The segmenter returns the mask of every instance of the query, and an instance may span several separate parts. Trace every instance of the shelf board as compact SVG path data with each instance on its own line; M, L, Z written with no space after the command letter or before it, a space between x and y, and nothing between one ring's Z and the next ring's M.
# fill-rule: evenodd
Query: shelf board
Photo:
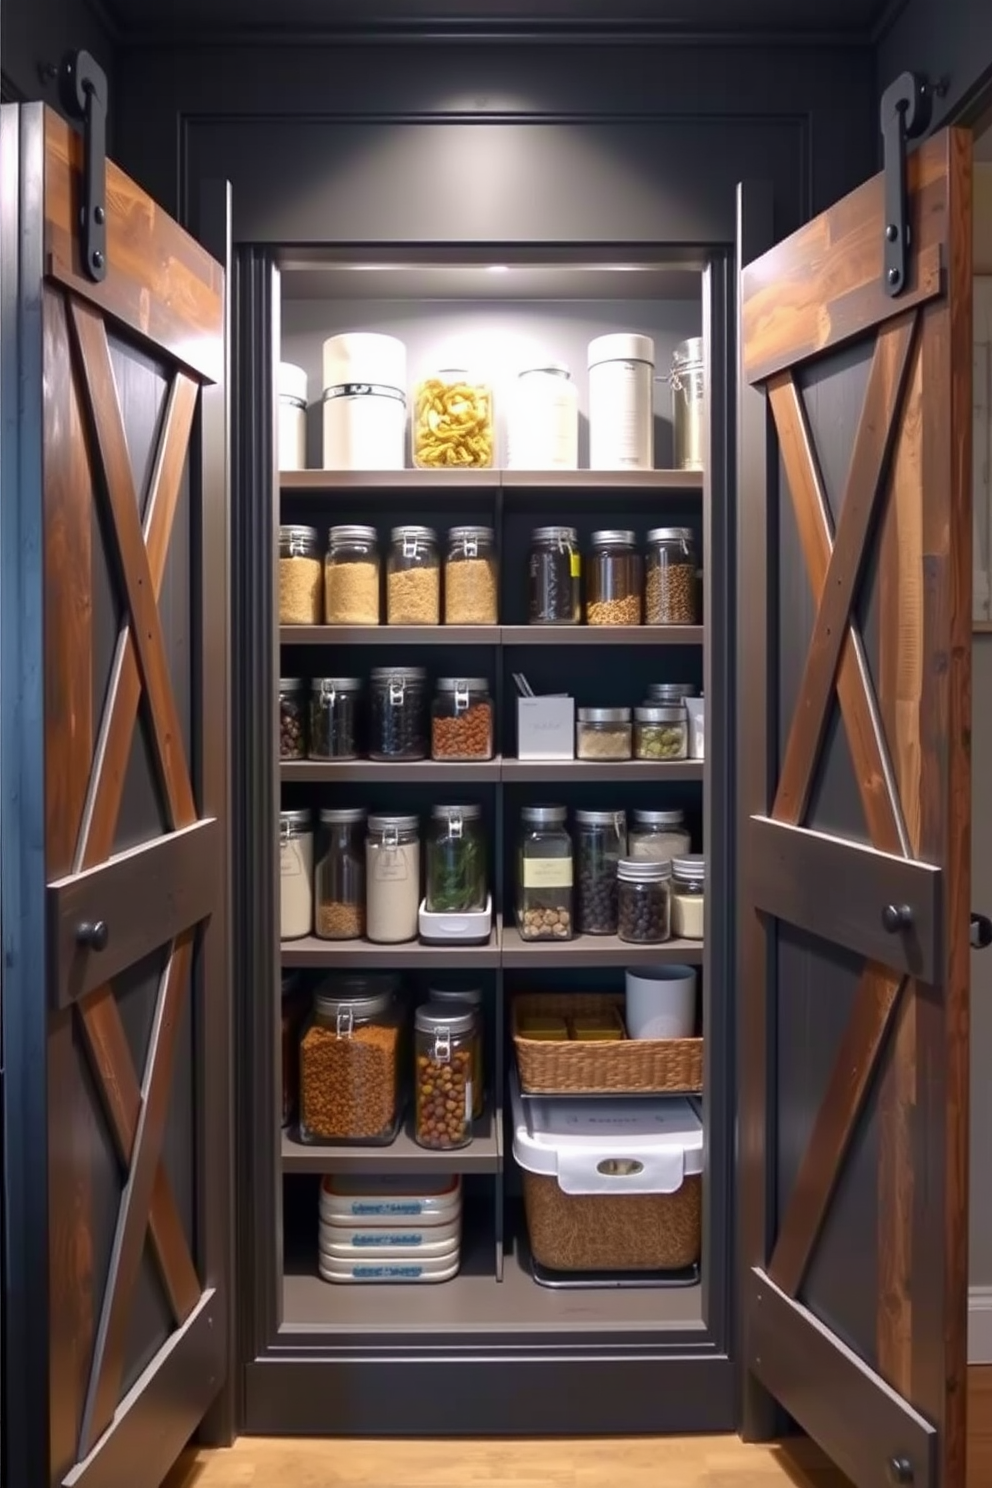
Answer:
M591 490L658 493L665 492L702 492L704 476L702 472L665 469L646 471L601 471L584 469L576 471L563 471L535 472L508 470L501 472L501 484L505 490Z
M322 968L330 970L371 969L377 967L402 970L476 969L499 966L500 955L497 935L494 930L487 945L428 945L418 942L406 942L395 945L380 945L365 941L329 942L310 936L281 943L281 965L286 968Z
M702 491L704 478L703 472L666 469L647 471L599 471L586 469L570 471L464 470L340 471L311 469L280 472L279 483L281 491L295 494L357 491L434 493L467 490L591 490L659 493Z
M699 966L703 959L703 944L697 941L671 940L658 945L632 945L614 936L581 935L570 941L525 942L514 925L504 925L502 932L502 965L509 969L529 969L586 966L591 967L613 967L631 964L663 964L682 963Z
M500 626L324 626L282 625L279 632L280 646L413 646L464 645L493 646L500 644L501 630Z
M302 1144L286 1131L282 1132L281 1163L283 1173L329 1173L434 1174L441 1173L482 1174L499 1172L501 1163L502 1112L493 1112L490 1104L475 1124L473 1140L468 1147L452 1151L432 1151L419 1146L413 1138L412 1114L393 1143L388 1146L321 1147Z
M425 760L413 762L383 762L367 760L281 762L280 778L283 783L389 783L409 784L415 779L416 784L427 783L467 784L499 781L501 773L501 762L498 757L490 761L464 762Z
M501 627L501 643L506 646L543 646L547 647L596 645L651 646L694 646L703 644L705 633L704 626L560 626L509 625Z
M702 781L704 777L703 761L654 762L644 761L530 761L515 759L503 759L500 775L501 779L513 783L541 783L555 781L566 783L597 782L640 782L655 785L673 782Z

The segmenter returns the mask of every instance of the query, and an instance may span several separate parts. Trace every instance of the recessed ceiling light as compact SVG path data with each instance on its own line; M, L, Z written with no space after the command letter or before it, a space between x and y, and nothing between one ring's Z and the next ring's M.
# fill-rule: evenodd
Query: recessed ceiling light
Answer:
M488 266L488 272L493 273L504 273L508 272L508 265L493 264Z

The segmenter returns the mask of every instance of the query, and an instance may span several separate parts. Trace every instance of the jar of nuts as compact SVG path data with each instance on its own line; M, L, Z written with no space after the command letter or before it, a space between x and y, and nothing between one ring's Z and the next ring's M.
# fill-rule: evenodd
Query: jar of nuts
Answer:
M649 531L645 588L645 611L647 623L651 625L695 625L698 620L697 595L697 563L691 528L659 528Z
M483 994L481 986L433 988L429 991L427 1002L451 1008L453 1004L461 1010L472 1010L476 1021L473 1074L473 1113L476 1119L482 1115L485 1101L484 1052L484 1017Z
M471 1142L474 1105L473 1080L477 1034L475 1010L449 1005L428 1003L417 1009L415 1017L415 1137L418 1144L429 1149L448 1149L465 1147Z
M493 529L482 526L460 526L449 530L444 576L444 622L453 625L494 625L498 623L498 570Z
M439 369L423 379L416 387L412 427L413 465L422 469L491 469L495 463L495 425L492 388L472 378L467 370L460 368Z
M436 760L477 761L491 759L493 754L493 710L487 682L485 678L439 678L432 710L432 757Z
M313 625L321 622L321 557L317 530L309 526L285 525L279 527L279 624L284 625Z
M391 625L438 625L440 621L440 561L436 533L429 527L405 525L393 528L387 563L387 623Z
M312 1011L300 1039L299 1134L302 1142L389 1144L396 1135L400 1114L400 1013L391 983L372 992L360 978L340 984L331 981L315 993Z
M305 760L307 752L307 721L305 691L305 680L296 678L279 678L280 760Z
M622 858L618 865L618 932L620 940L640 944L653 944L668 941L671 933L671 893L672 863L666 860L650 861Z
M375 528L361 525L338 525L330 528L327 554L324 567L325 617L327 625L377 625L380 621L380 561Z
M526 940L567 940L573 938L573 857L572 842L566 825L567 813L565 806L524 806L521 815L522 830L519 850L516 914L518 933Z
M325 808L320 811L320 826L315 873L315 931L319 938L330 940L348 940L363 937L365 930L365 839L366 811L361 808Z
M316 760L352 760L358 758L360 753L359 718L362 684L359 678L337 677L313 678L311 685L309 758Z
M592 546L586 579L586 620L589 625L605 626L618 625L640 625L642 618L642 594L643 580L641 556L637 550L635 532L628 530L603 530L592 533Z
M687 758L688 748L688 717L684 702L668 705L645 704L634 710L634 755L636 759L654 761L679 761Z
M613 935L617 933L617 865L627 850L626 817L624 811L602 810L578 810L575 815L578 892L578 929L583 934Z

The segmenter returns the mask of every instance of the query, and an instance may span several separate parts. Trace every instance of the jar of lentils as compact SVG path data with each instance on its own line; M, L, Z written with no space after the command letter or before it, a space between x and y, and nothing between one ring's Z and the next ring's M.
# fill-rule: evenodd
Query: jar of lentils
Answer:
M553 526L535 529L532 534L529 562L529 623L545 625L578 625L581 620L581 562L576 528Z
M579 810L575 814L575 840L577 864L577 920L579 933L599 935L613 935L617 933L617 869L619 861L627 852L626 816L623 811Z
M325 616L327 625L377 625L380 621L380 562L376 530L370 526L349 524L330 527L324 572Z
M317 530L309 526L285 525L279 527L279 624L284 625L314 625L320 623L322 607L321 584L321 557Z
M491 759L493 754L493 709L486 678L442 678L437 681L432 711L431 752L434 760L483 761Z
M315 880L315 931L319 938L329 940L351 940L361 938L365 931L365 843L366 811L361 808L325 808L320 811Z
M655 761L678 761L687 759L688 749L688 717L684 702L670 705L647 704L634 709L634 757L640 760Z
M385 1146L396 1137L400 1114L400 1012L390 983L381 990L373 990L361 978L338 984L332 981L315 993L312 1011L300 1039L299 1136L304 1143L365 1143Z
M415 1135L418 1145L432 1149L448 1149L466 1147L473 1138L474 1094L473 1072L476 1063L477 1025L474 1009L428 1003L418 1008L415 1015Z
M672 864L668 861L650 861L622 858L618 865L618 933L621 940L631 943L652 944L666 942L671 936L671 894Z
M498 567L493 529L482 526L461 526L450 529L444 575L444 622L453 625L494 625L498 623Z
M307 750L307 722L305 680L296 678L279 678L279 701L280 759L289 761L306 759Z
M313 679L311 685L310 714L310 758L316 760L346 760L359 758L360 749L359 718L362 684L360 678L328 677Z
M371 759L383 761L408 761L425 759L428 753L428 705L425 669L417 667L374 668L371 675L369 754Z
M393 528L387 564L387 623L391 625L438 625L440 621L440 561L436 533L428 527L406 525Z
M689 854L691 850L691 837L685 825L685 816L682 810L659 810L635 809L628 830L628 856L635 860L671 861L675 858Z
M521 815L521 836L519 849L516 916L519 933L524 940L571 940L574 933L573 898L573 856L572 841L567 828L567 809L560 805L540 806L524 806Z
M590 554L586 578L586 623L597 626L640 625L642 616L643 567L634 532L627 530L605 530L592 533Z
M693 625L698 623L697 566L692 530L688 528L658 528L649 532L645 584L645 611L647 623L653 625Z

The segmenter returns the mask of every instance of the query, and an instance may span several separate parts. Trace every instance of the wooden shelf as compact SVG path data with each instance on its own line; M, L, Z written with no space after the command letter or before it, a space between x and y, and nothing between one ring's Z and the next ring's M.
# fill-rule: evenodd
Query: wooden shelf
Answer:
M501 638L503 646L543 646L548 647L571 646L697 646L703 644L705 631L703 626L554 626L506 625L501 628Z
M619 471L611 472L590 470L535 472L509 470L501 472L501 484L505 490L601 490L607 493L615 491L655 493L674 492L679 493L702 492L704 476L702 472L667 469L649 471Z
M367 760L281 762L280 778L283 783L344 783L455 784L491 783L501 779L502 762L498 757L490 761L464 762L426 760L413 762L383 762Z
M501 628L497 626L308 626L280 626L280 646L320 646L331 647L354 646L448 646L452 645L497 646L501 639Z
M587 782L640 782L657 786L670 782L702 781L704 777L703 761L654 762L642 761L523 761L513 758L504 758L499 778L510 783L531 783L560 782L568 784Z
M498 966L500 955L497 934L494 930L487 945L428 945L417 942L406 942L396 945L379 945L366 941L330 942L310 936L281 943L281 963L284 968L321 968L329 970L348 970L382 968L399 970L474 969Z
M413 492L426 494L466 490L591 490L657 493L703 491L703 472L666 469L647 471L598 471L590 470L534 472L512 470L489 470L441 471L408 469L400 471L334 471L320 470L284 471L279 474L280 489L286 493L373 492Z
M501 946L502 965L508 969L528 969L568 967L614 967L632 964L665 964L682 963L699 966L703 959L703 944L697 941L671 940L659 945L642 946L629 944L614 936L581 935L570 941L527 942L521 938L515 926L505 924L502 929Z
M419 1146L414 1140L412 1114L408 1116L403 1128L393 1143L388 1146L314 1146L301 1143L288 1131L282 1132L281 1163L283 1173L330 1173L433 1174L442 1173L481 1174L499 1172L501 1163L502 1113L489 1105L474 1126L473 1141L468 1147L449 1151L432 1151Z

